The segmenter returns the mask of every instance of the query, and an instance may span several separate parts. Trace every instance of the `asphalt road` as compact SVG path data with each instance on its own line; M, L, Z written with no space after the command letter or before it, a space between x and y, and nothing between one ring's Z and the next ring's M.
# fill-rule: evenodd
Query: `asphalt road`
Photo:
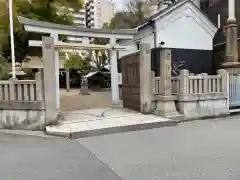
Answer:
M75 140L70 140L58 138L46 138L16 135L16 136L0 133L0 180L120 180L120 178L106 165L101 162L90 152L82 145L81 145Z
M215 120L207 120L184 123L177 126L109 135L74 140L70 140L59 138L46 138L16 135L16 136L0 133L0 180L240 180L240 145L239 141L240 133L240 118L234 118Z

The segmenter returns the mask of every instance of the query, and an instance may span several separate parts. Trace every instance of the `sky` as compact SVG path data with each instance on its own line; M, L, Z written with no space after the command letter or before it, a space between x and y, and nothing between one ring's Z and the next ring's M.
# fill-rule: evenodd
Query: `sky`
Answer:
M123 9L124 5L126 1L127 0L115 0L113 1L117 4L116 5L117 10L122 9Z

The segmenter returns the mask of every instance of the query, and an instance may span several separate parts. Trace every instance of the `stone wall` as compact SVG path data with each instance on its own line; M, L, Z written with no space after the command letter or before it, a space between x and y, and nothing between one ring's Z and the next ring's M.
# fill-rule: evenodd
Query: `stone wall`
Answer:
M0 110L0 120L1 118L0 124L0 128L5 129L21 129L40 130L44 130L45 128L45 111L43 110Z
M176 102L177 109L178 109L180 113L184 115L184 120L195 119L203 118L212 117L224 116L228 114L228 106L227 97L223 94L225 93L213 93L209 94L189 95L185 96L179 96L177 101Z

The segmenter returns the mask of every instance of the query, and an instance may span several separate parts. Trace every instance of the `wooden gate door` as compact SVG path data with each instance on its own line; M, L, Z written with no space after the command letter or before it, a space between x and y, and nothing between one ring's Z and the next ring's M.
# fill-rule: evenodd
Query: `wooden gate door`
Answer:
M124 57L121 59L122 71L122 93L123 107L138 111L140 111L140 65L140 54L139 52Z

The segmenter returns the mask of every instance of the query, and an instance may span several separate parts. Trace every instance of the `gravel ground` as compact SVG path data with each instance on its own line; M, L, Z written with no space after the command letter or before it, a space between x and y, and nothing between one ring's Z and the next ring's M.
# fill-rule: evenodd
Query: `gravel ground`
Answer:
M79 94L80 90L76 89L72 89L70 92L66 92L66 90L61 90L60 93L60 106L62 110L78 110L96 108L104 108L109 107L109 106L111 103L111 92L93 92L89 95L81 95Z

